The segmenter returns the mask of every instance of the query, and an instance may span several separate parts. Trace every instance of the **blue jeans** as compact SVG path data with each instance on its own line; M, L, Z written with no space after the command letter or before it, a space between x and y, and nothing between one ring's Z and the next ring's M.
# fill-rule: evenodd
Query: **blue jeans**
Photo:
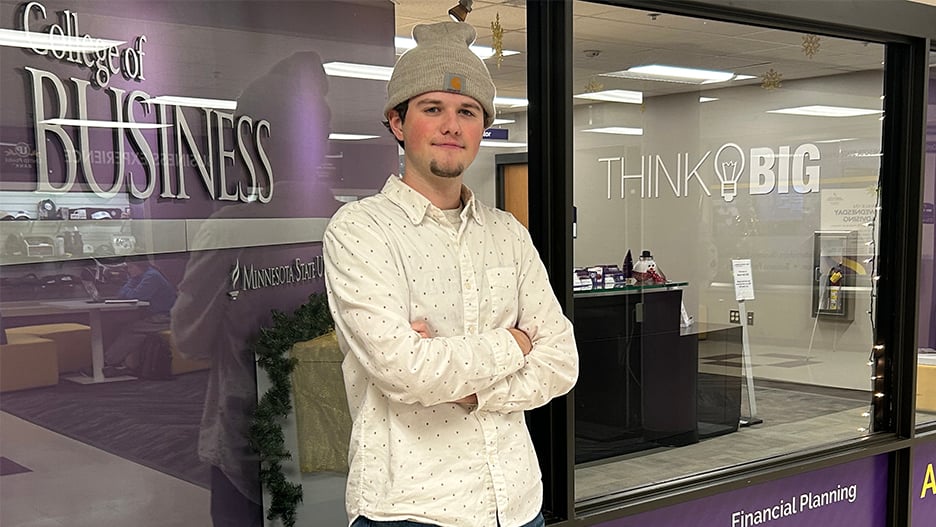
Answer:
M427 524L413 521L388 521L384 522L371 520L360 515L353 523L351 527L432 527L431 524ZM521 527L545 527L545 521L542 514L538 514L536 518Z

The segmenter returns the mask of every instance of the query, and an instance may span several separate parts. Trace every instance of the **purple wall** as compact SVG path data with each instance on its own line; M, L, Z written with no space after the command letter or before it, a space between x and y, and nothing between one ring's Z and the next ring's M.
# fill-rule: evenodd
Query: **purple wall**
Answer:
M932 257L928 262L924 261L924 265L921 271L920 280L921 302L929 301L929 305L921 305L921 314L929 313L929 317L921 317L920 321L919 342L920 347L936 348L936 290L936 266ZM926 132L927 136L926 151L926 163L924 167L924 195L923 200L931 209L936 203L936 111L928 110ZM924 217L924 236L922 242L924 246L924 251L928 250L930 255L936 255L936 237L933 233L932 219ZM936 108L936 65L930 65L931 78L929 85L929 108ZM928 228L929 236L926 236L927 229L926 225L929 220L930 225Z
M733 527L753 527L757 525L768 525L772 527L796 527L811 526L834 527L883 527L885 523L888 462L885 454L745 488L605 523L600 527L634 527L655 526L678 527L718 526Z
M936 439L919 445L913 449L913 483L911 488L912 508L912 527L931 527L936 521Z
M77 14L78 33L127 42L117 48L124 52L143 34L142 79L124 77L123 70L110 76L104 87L94 85L94 69L22 48L0 47L2 110L0 142L38 149L34 123L39 117L79 119L79 100L86 99L86 119L98 120L134 119L138 122L171 125L166 133L148 129L136 136L128 130L88 129L84 140L77 127L66 126L67 139L49 130L39 138L46 147L48 182L61 188L68 173L65 152L67 143L90 155L90 174L79 161L74 191L88 190L89 179L107 190L130 171L139 188L145 180L157 179L156 192L147 200L132 199L134 218L203 218L232 202L217 199L222 193L220 174L223 162L226 187L229 191L252 181L247 166L251 161L260 185L267 179L257 142L261 142L277 184L288 181L306 198L301 209L275 201L252 206L251 217L330 216L340 203L333 199L332 188L378 188L387 174L396 168L396 144L380 125L385 83L326 77L320 64L334 60L393 65L393 11L380 3L300 2L86 2L47 0L45 19L33 8L29 30L43 35L51 24L63 25L60 13L67 10ZM170 95L238 101L234 122L242 116L269 121L269 134L247 128L235 135L231 121L219 126L214 112L209 118L201 108L182 108L178 116L170 105L161 118L131 95L138 90L151 97ZM12 183L36 184L38 167L13 156L0 157L0 188L13 189ZM175 135L182 121L191 133L193 147L206 163L212 154L215 200L211 199L202 175L191 158L192 149L184 139L180 148ZM328 132L379 134L380 139L357 145L328 143ZM23 25L22 5L0 3L2 27L18 29ZM345 148L358 153L331 160L337 169L318 171L325 154ZM177 164L184 165L182 180L190 199L166 199L160 193L179 193ZM221 161L218 134L235 159ZM124 167L107 155L124 151ZM163 185L163 169L169 175L169 185ZM114 17L125 17L120 25L113 24ZM141 149L153 152L153 162ZM371 174L381 174L379 183Z
M29 21L32 32L46 33L52 24L63 25L61 12L78 13L78 34L127 42L118 48L126 51L144 34L143 80L114 73L103 88L92 83L93 69L19 48L0 47L0 189L35 211L36 189L44 174L54 187L64 186L71 165L77 170L71 198L96 202L91 182L107 190L122 176L125 180L117 195L130 204L132 220L218 219L201 232L186 234L195 240L239 244L242 223L223 221L250 219L254 229L267 219L330 218L342 204L334 195L376 193L398 166L397 144L381 125L386 83L325 76L323 64L333 60L391 66L395 60L393 4L384 0L281 2L277 1L39 0L46 10L44 19L35 9ZM291 313L313 293L323 291L320 242L265 246L261 232L248 247L161 254L153 258L180 293L172 313L172 335L178 351L211 361L205 380L204 414L221 415L220 438L206 425L187 444L189 455L214 443L237 449L237 456L212 461L242 493L258 501L256 478L259 471L246 446L245 432L252 402L256 400L253 357L247 350L249 342L271 321L273 310ZM164 119L141 103L142 98L171 95L237 101L233 117L225 120L202 109L166 107ZM44 106L43 117L96 120L169 124L168 132L118 130L69 126L36 135L38 104ZM93 263L85 256L60 261L33 261L0 267L3 279L25 275L78 274ZM35 501L52 500L56 518L76 517L91 507L135 507L111 496L89 494L75 506L38 491L14 504L21 509ZM275 187L269 203L220 200L220 196L255 184L268 192L271 171ZM22 29L24 2L0 1L0 29ZM103 320L106 345L134 321L125 314ZM290 280L256 287L244 277L253 269L259 274L284 271ZM126 172L132 172L137 189L155 179L155 192L144 200L129 195ZM355 143L328 140L331 132L370 134L379 138ZM215 182L208 184L190 156L197 149ZM91 162L68 163L66 145L72 145ZM70 384L63 380L57 386L29 390L41 399ZM28 325L54 319L22 318L2 320L4 325ZM188 199L159 196L179 193L179 164ZM201 515L186 524L204 525L210 504L206 497ZM47 167L41 175L35 152L45 147ZM315 517L345 514L340 503ZM99 225L80 221L80 229L96 233ZM87 323L87 315L77 314L66 319ZM235 123L242 117L249 118L242 133ZM77 111L84 96L86 116ZM179 146L176 133L189 137ZM124 151L124 165L113 155ZM12 300L0 286L0 298ZM47 520L37 511L35 521ZM248 526L253 518L238 519ZM314 267L313 277L302 274Z

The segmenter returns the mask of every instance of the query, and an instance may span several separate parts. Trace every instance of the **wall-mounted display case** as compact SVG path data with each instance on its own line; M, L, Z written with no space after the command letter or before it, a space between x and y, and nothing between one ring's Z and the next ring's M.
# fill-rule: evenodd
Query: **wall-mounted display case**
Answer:
M854 316L855 282L859 265L857 258L857 231L815 231L814 236L814 246L812 275L812 316L823 316L836 317L843 320L853 320Z
M89 258L103 258L136 254L151 254L186 251L191 244L187 237L186 220L140 220L120 219L116 220L41 220L9 221L0 223L0 266L79 260Z

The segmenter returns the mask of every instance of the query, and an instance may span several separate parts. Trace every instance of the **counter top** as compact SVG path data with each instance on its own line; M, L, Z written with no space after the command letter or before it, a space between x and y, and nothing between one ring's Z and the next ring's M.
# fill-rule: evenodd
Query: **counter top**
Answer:
M668 282L663 284L651 284L627 286L609 289L595 289L584 291L573 291L573 298L578 297L592 297L605 296L626 295L682 289L688 287L688 282Z
M81 298L56 299L4 302L0 303L0 313L7 318L59 314L80 311L121 310L128 310L146 307L150 304L144 301L139 301L131 303L109 303L101 302L93 303Z

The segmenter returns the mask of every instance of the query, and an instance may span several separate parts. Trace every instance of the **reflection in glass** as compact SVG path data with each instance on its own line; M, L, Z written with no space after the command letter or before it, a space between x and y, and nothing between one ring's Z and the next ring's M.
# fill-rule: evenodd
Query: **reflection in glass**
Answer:
M341 62L391 66L393 61L394 6L386 1L281 3L273 10L254 1L102 2L78 0L0 1L0 16L8 27L0 38L0 210L0 438L5 491L8 458L16 461L18 482L30 491L2 494L3 525L51 522L127 525L261 525L264 521L258 457L244 435L259 396L269 384L249 350L252 340L272 321L274 309L289 314L323 288L320 236L330 216L344 203L376 192L397 163L397 145L379 122L387 87L378 81L328 75L322 64ZM340 465L304 462L298 443L321 439L286 422L284 447L294 452L288 477L306 488L298 520L334 525L347 521L342 498L345 478ZM94 47L104 38L111 52L88 53L59 46L66 34ZM22 36L27 27L39 43L10 47L10 30ZM341 378L339 370L318 369L315 389ZM142 264L128 279L114 263L123 259ZM117 294L128 283L122 303L92 301ZM80 489L80 500L62 492L62 488ZM145 291L154 278L160 287Z
M936 193L936 51L931 51L930 56L930 72L925 154L921 244L921 256L918 322L918 338L917 409L917 425L930 424L936 421L936 308L933 303L936 299L936 269L934 269L934 253L936 253L936 238L934 232Z
M575 323L581 358L581 376L576 392L576 498L579 504L696 474L860 437L870 430L873 285L881 131L883 46L822 36L820 51L806 57L796 33L578 2L573 4L575 49L593 50L573 63L574 205L578 208L574 267L615 272L626 253L650 252L669 280L685 286L594 297L594 291L574 293ZM643 104L596 100L588 94L620 90L639 93ZM639 136L589 132L608 128L641 129ZM834 245L815 242L830 231L841 234Z

